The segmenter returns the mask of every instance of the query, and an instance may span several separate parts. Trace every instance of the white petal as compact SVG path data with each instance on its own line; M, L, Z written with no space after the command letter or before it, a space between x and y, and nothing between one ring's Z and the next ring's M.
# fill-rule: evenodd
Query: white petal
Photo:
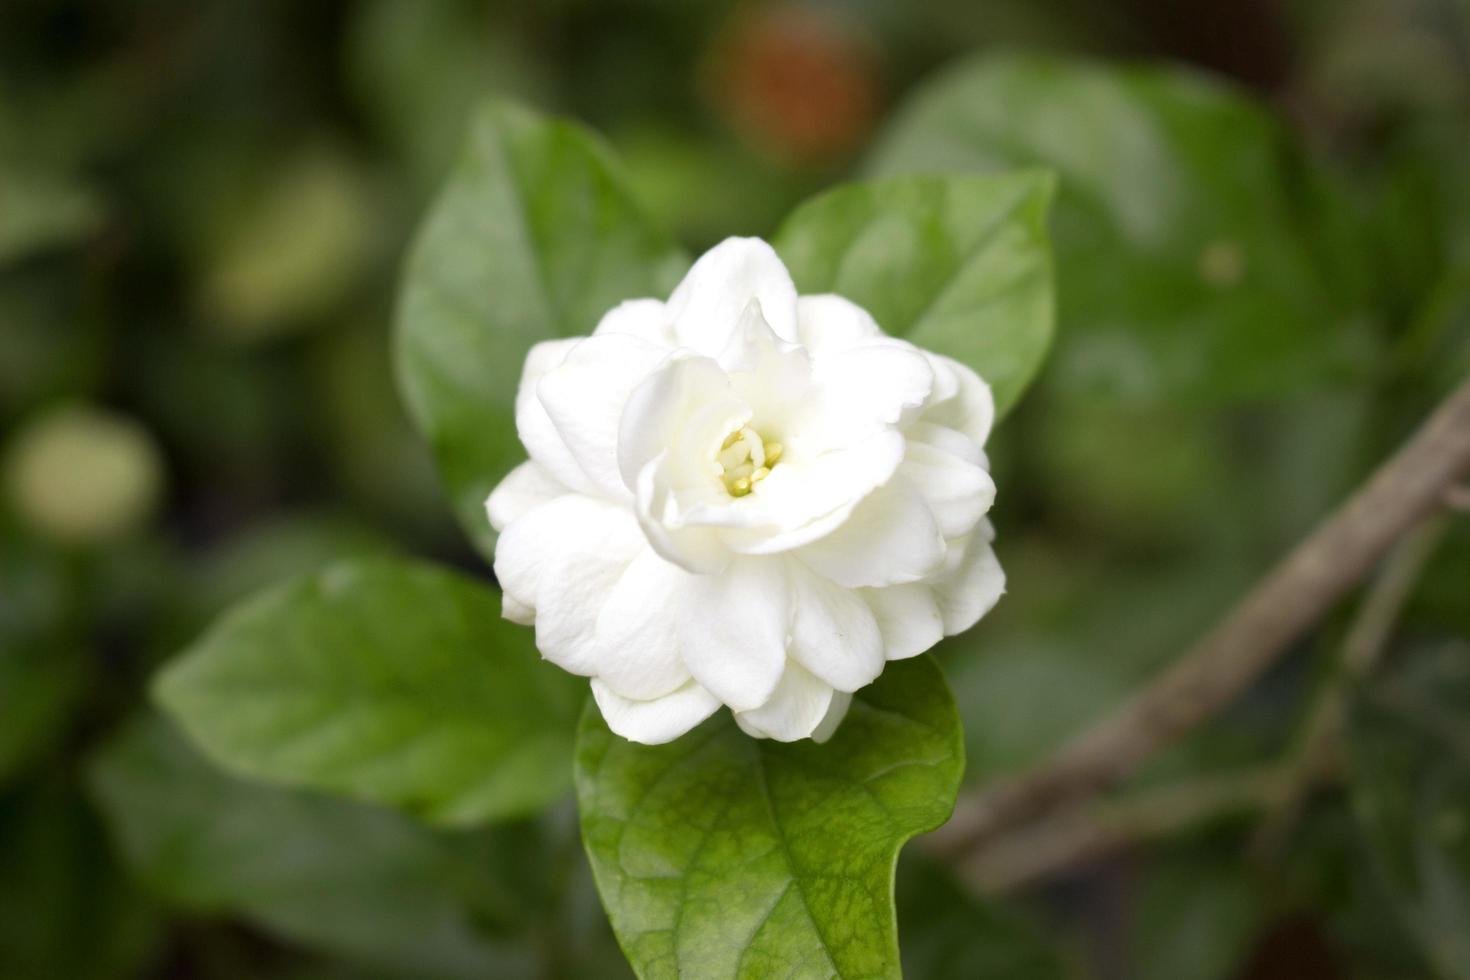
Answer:
M833 294L802 295L797 301L798 330L801 343L816 355L839 351L886 336L871 316L865 310L843 297Z
M925 351L935 374L936 382L930 405L922 415L923 420L950 427L966 435L978 445L984 445L994 421L995 411L993 396L989 385L970 368L951 358Z
M633 391L668 358L669 350L629 335L613 333L588 338L570 350L560 365L546 372L537 383L536 392L553 425L581 469L604 494L614 499L631 499L631 493L620 477L618 462L619 421Z
M904 659L915 656L932 648L945 634L944 621L932 589L924 584L909 584L877 589L864 589L861 594L875 616L883 641L885 659L890 660Z
M595 498L570 493L533 510L510 524L496 545L495 570L505 594L524 607L535 609L536 643L543 656L575 674L596 673L595 622L602 605L624 569L645 543L629 510Z
M619 470L626 486L635 490L645 466L679 441L676 463L687 463L702 455L692 443L696 437L711 440L710 462L733 422L736 428L750 417L748 410L733 397L727 375L712 358L675 355L631 392L618 420ZM709 481L718 482L717 473L708 473Z
M606 313L593 331L593 335L622 334L633 336L666 347L676 346L666 304L658 299L634 299L623 302Z
M487 518L496 531L502 531L514 520L536 507L568 492L568 488L560 484L542 467L533 461L528 461L512 469L486 499Z
M740 553L766 555L794 549L819 539L841 526L865 497L890 480L904 455L904 439L896 430L882 429L870 432L865 441L807 458L792 450L746 497L740 498L741 508L720 513L692 509L690 519L729 526L721 536L729 548Z
M951 543L951 552L956 555L953 569L944 577L935 582L933 589L944 623L944 635L953 635L968 629L996 604L1005 589L1005 576L995 556L989 540L990 533L987 521L975 533Z
M921 351L902 341L884 339L866 343L818 357L813 366L814 380L834 424L853 424L858 420L895 424L911 421L929 396L933 385L933 373L928 360Z
M521 515L502 530L495 549L494 570L508 605L513 599L518 609L535 609L546 567L560 551L577 547L576 529L566 519L569 514L581 517L597 506L597 501L578 494L568 494L548 502Z
M805 349L781 340L773 331L763 316L759 301L751 299L718 362L729 375L732 392L750 409L752 416L767 434L789 428L793 421L808 413L812 383L812 363Z
M569 338L542 342L533 346L527 355L516 397L516 425L518 434L532 460L542 466L553 479L573 490L584 493L597 493L596 487L578 464L556 429L537 395L537 387L543 375L561 364L567 355L583 338Z
M833 583L796 562L789 562L788 572L791 588L791 657L828 684L841 691L853 692L872 682L881 672L884 662L882 639L873 612L856 592Z
M845 717L852 702L853 694L845 692L835 691L826 714L811 735L812 740L819 744L827 742L836 731Z
M796 291L789 274L769 244L755 238L729 238L700 257L670 297L668 311L678 343L713 357L722 352L748 302L753 298L759 300L766 318L777 335L788 341L796 341Z
M510 595L502 593L502 617L510 621L525 626L533 626L535 618L535 609L519 601Z
M831 580L845 587L884 586L919 581L934 574L943 563L946 551L944 537L921 493L905 479L896 478L864 499L840 527L818 540L799 549L797 557Z
M899 473L919 489L945 537L950 538L968 534L994 503L996 488L988 472L982 467L924 443L910 443Z
M780 679L786 660L786 642L789 601L783 570L779 562L742 560L733 562L722 574L693 576L680 617L680 642L685 662L696 681L734 710L749 710L767 702Z
M689 574L646 548L630 563L607 597L596 622L597 639L603 650L598 678L612 690L627 698L645 700L662 696L689 682L691 676L681 656L677 612L684 603Z
M591 688L598 707L611 730L628 740L650 745L662 744L673 740L696 727L720 707L719 700L692 682L663 697L644 701L633 700L621 697L595 678L591 682Z
M781 680L770 699L758 708L736 714L736 720L746 732L756 731L762 736L786 743L810 737L827 716L834 694L832 687L820 680L796 663L789 661Z
M647 464L638 480L636 494L636 512L639 523L650 544L660 556L690 572L707 575L721 573L730 561L731 553L716 528L702 525L690 526L685 523L670 474L673 467L668 455L664 454Z
M982 466L988 470L988 462L982 447L972 439L957 430L936 423L920 420L903 428L908 444L921 443L946 452L962 460Z

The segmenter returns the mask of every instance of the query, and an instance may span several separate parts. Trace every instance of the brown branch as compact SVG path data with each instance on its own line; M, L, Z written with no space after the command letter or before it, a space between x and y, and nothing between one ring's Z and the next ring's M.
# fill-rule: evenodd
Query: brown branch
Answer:
M933 836L929 846L950 854L964 853L1006 829L1032 819L1052 807L1083 797L1129 774L1156 751L1215 714L1262 673L1346 591L1366 574L1395 540L1441 501L1445 491L1470 471L1470 382L1468 378L1444 401L1403 446L1376 471L1365 484L1289 554L1210 631L1153 682L1096 725L1074 737L1039 767L962 800L950 822Z
M994 839L988 846L962 856L953 866L957 875L981 893L992 894L1023 887L1135 844L1173 834L1184 829L1260 809L1279 793L1280 770L1273 765L1245 771L1185 781L1135 792L1124 798L1080 804Z

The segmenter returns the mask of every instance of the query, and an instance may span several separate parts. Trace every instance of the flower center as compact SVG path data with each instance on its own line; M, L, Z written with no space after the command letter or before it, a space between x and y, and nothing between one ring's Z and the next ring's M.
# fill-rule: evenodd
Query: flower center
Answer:
M725 439L716 458L721 470L721 479L731 496L740 497L749 494L756 485L769 474L771 469L781 458L783 447L779 442L767 442L750 426L743 426Z

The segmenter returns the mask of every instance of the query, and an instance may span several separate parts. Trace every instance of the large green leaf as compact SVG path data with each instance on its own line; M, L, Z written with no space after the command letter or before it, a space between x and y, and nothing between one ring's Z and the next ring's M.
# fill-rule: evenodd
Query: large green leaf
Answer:
M829 744L785 744L748 738L724 712L674 743L648 748L612 735L592 704L583 715L577 754L577 786L584 838L600 892L624 951L641 977L898 976L899 965L893 892L895 859L903 842L942 823L952 810L963 766L962 735L953 702L937 665L927 657L891 664L878 682L857 694L849 715Z
M196 753L172 727L156 717L136 720L103 748L91 765L91 785L124 860L150 889L172 905L197 913L239 915L281 938L415 976L510 977L533 975L532 962L524 952L485 937L480 931L515 913L520 897L504 889L497 893L485 851L493 842L464 832L436 833L407 817L380 808L240 780L224 774Z
M381 559L342 563L268 591L227 613L198 643L162 672L154 689L158 700L212 758L234 772L400 806L442 823L462 824L532 812L562 794L569 786L572 736L583 683L539 661L527 631L502 620L497 593L461 576L429 566Z
M1353 808L1375 868L1397 908L1399 922L1441 977L1470 978L1470 815L1470 644L1456 642L1420 651L1368 691L1354 712L1349 744Z
M986 172L1041 165L1057 171L1060 187L1053 226L1059 264L1061 328L1068 338L1051 373L1077 386L1143 398L1225 399L1282 392L1363 365L1368 359L1340 308L1360 284L1353 276L1329 277L1311 236L1317 209L1331 211L1276 120L1241 92L1192 72L1163 68L1121 68L1037 56L987 55L957 65L915 96L878 145L868 170L877 176L921 172Z
M1053 322L1052 266L1044 218L1053 192L1051 177L1037 172L1002 176L910 177L844 186L800 206L779 230L775 242L801 293L837 292L866 308L887 331L970 365L992 385L1000 413L1012 405L1040 366L1049 345Z
M473 121L464 155L422 228L409 259L398 314L397 363L401 387L413 418L432 446L457 515L484 554L492 555L494 535L484 516L483 501L496 482L524 456L513 423L513 403L525 354L534 343L555 337L590 333L603 313L628 297L667 296L687 263L682 254L646 220L606 147L582 128L499 103L482 109Z

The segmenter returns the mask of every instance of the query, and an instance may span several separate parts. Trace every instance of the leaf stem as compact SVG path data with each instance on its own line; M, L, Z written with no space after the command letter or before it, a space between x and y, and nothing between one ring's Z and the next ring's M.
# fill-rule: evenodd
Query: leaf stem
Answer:
M1137 791L1118 798L1080 803L996 838L986 846L963 854L955 864L956 875L982 894L995 894L1034 884L1063 871L1103 857L1125 847L1235 815L1257 811L1280 793L1281 770L1273 764L1220 775L1190 779Z

